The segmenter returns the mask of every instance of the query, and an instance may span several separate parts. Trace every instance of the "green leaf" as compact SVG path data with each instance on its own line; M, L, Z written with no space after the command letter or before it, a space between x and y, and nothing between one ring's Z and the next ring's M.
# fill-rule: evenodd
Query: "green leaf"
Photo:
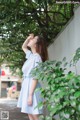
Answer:
M80 97L80 91L78 91L73 95L77 98Z
M39 102L37 106L36 105L34 109L39 108L40 110L43 106L43 103L41 102Z

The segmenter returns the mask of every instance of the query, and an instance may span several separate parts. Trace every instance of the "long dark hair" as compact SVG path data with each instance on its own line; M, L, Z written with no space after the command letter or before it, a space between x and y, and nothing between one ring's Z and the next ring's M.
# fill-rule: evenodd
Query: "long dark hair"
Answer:
M41 35L37 35L38 37L36 44L36 51L41 57L43 62L44 62L49 59L48 56L47 45L45 40ZM26 47L30 50L32 49L28 46Z
M42 36L38 35L38 38L36 44L36 52L40 54L41 57L43 62L44 62L49 59L48 56L47 45L45 40Z

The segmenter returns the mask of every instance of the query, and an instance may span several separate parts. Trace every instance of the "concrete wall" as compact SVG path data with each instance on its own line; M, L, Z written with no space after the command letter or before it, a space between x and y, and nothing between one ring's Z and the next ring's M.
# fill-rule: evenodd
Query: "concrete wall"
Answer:
M64 56L65 57L66 57L68 63L71 59L72 59L75 52L78 47L80 47L80 7L76 8L74 11L74 15L68 23L58 35L53 41L55 41L48 47L49 59L52 60L62 60ZM80 74L80 60L77 65L77 73ZM72 71L76 72L75 67L71 67L71 69L68 65L68 70L72 70Z

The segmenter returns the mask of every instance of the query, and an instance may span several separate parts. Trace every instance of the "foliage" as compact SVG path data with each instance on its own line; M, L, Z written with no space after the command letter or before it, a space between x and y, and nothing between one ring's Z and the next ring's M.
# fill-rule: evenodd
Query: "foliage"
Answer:
M47 42L47 45L49 45L62 28L69 20L73 14L73 8L78 4L72 5L74 4L57 4L55 0L0 0L0 40L0 64L5 60L12 65L13 69L15 68L19 68L21 69L23 62L24 64L25 59L24 54L21 48L23 42L31 31L32 32L36 35L37 33L42 34L45 38Z
M42 95L45 99L45 100L44 104L42 102L42 105L45 105L48 110L50 114L50 116L47 116L46 119L52 120L52 119L55 115L59 114L60 120L79 120L80 118L80 75L78 75L71 71L69 71L66 73L65 74L65 70L67 70L67 65L70 63L66 62L66 57L64 57L62 61L55 61L57 60L49 61L51 60L46 61L43 63L39 63L39 66L34 69L31 73L31 75L35 77L35 79L38 79L45 82L46 83L47 81L47 86L44 88L40 88ZM76 50L76 55L78 55L78 51L79 49ZM75 56L73 59L74 60ZM40 105L41 107L41 104L39 104Z
M75 53L73 60L74 65L75 64L79 61L80 57L80 48L78 48Z

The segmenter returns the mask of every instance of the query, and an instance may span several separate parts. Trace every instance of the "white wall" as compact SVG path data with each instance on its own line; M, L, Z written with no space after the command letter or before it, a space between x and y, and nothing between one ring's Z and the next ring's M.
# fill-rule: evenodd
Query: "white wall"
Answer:
M62 60L64 56L65 57L66 57L68 63L71 59L72 59L75 52L78 47L80 47L80 7L78 7L78 8L74 10L74 15L65 27L58 35L54 40L54 42L48 47L49 59L52 60ZM80 60L77 65L77 71L78 69L77 73L80 74ZM75 72L75 67L71 67L70 69L68 65L68 71L69 70L71 70Z

